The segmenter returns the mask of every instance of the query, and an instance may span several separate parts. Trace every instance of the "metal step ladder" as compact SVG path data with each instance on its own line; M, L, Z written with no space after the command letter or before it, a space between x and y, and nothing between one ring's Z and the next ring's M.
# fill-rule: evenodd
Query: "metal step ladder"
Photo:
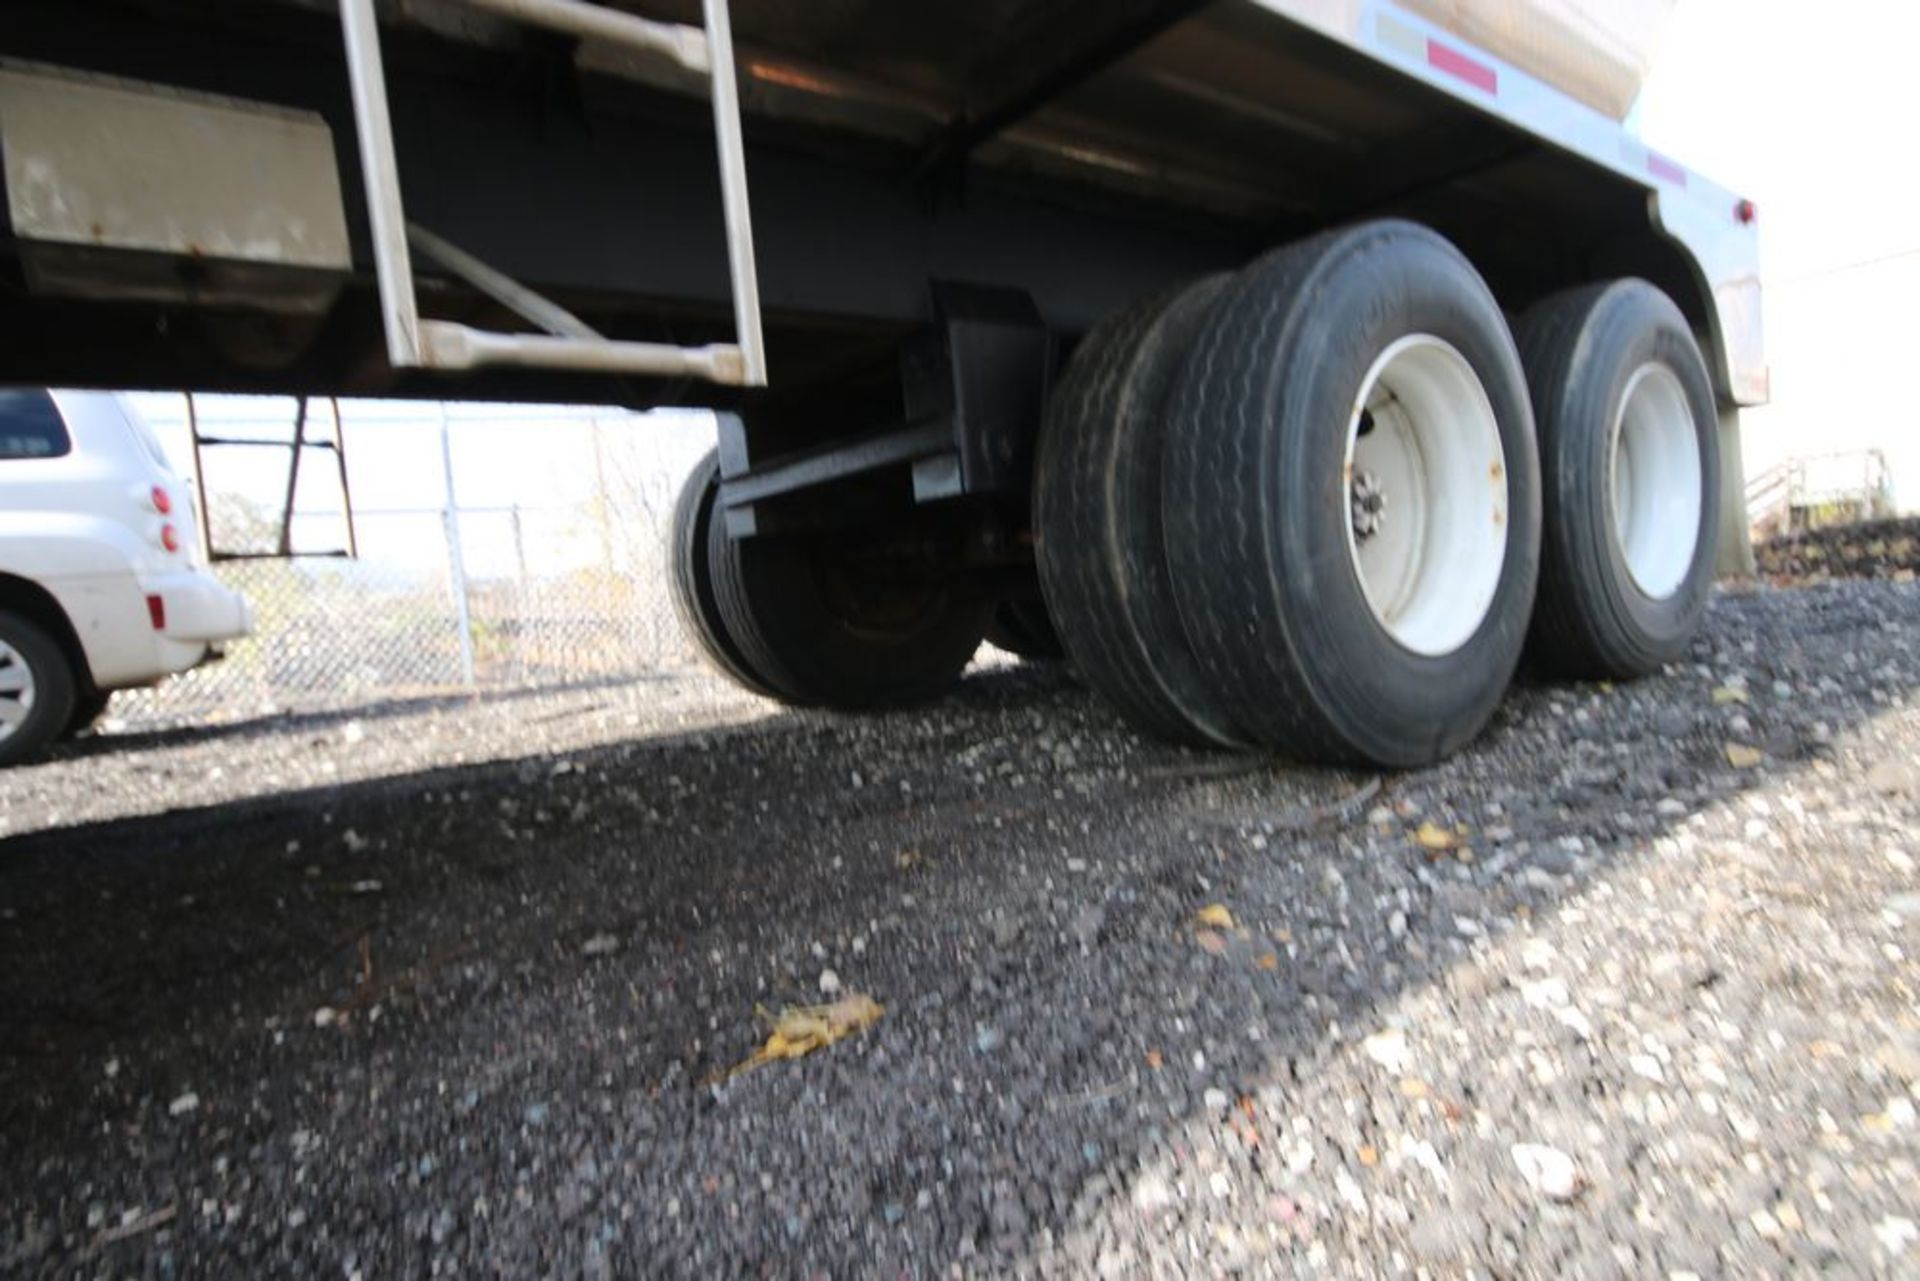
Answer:
M341 0L341 15L389 360L394 367L460 371L488 365L511 365L582 371L697 377L729 385L765 386L767 379L728 1L704 0L704 27L658 22L579 0L457 0L471 7L562 32L660 53L710 80L736 327L736 343L692 346L608 340L552 302L419 227L407 224L402 201L374 0ZM546 332L532 335L483 331L458 323L419 318L409 247L415 248Z
M194 392L186 392L185 403L195 490L199 508L202 550L210 565L239 561L310 559L358 559L357 537L346 455L346 439L338 398L329 397L331 434L323 437L311 434L310 397L297 396L291 436L287 439L249 435L220 435L204 432ZM216 543L212 493L206 482L204 453L207 449L240 447L288 451L288 468L283 500L271 548L224 549ZM293 536L303 459L309 449L331 453L340 500L344 546L319 550L296 548Z

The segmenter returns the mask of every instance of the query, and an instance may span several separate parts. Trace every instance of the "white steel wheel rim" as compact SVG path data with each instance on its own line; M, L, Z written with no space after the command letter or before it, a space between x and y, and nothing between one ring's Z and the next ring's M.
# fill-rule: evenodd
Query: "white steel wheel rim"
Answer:
M1702 505L1700 463L1695 422L1682 384L1667 365L1651 361L1635 370L1628 381L1612 431L1609 464L1609 506L1615 543L1637 589L1655 601L1672 596L1689 575L1697 548Z
M1382 351L1363 380L1349 420L1346 445L1347 541L1354 569L1374 618L1400 646L1424 656L1444 656L1466 644L1485 621L1498 589L1506 551L1508 506L1507 468L1496 415L1480 379L1457 349L1437 337L1421 334L1401 338Z
M5 641L0 639L0 741L4 741L12 735L31 713L36 698L36 687L33 672L22 655Z

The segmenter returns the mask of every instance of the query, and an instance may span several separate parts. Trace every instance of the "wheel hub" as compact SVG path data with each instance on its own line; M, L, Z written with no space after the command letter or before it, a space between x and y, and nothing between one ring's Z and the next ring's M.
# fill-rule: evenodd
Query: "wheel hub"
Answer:
M1702 472L1694 421L1684 388L1669 366L1651 361L1635 370L1629 379L1612 432L1609 472L1612 531L1616 546L1636 587L1650 599L1666 599L1680 589L1692 568L1702 514Z
M0 641L0 741L7 739L24 722L34 706L36 692L32 669L27 665L24 656L4 641Z
M1469 641L1488 613L1498 589L1505 555L1507 491L1504 451L1492 405L1474 370L1458 350L1437 337L1415 334L1394 342L1379 356L1359 387L1348 428L1345 463L1349 504L1349 549L1359 586L1376 619L1396 642L1417 654L1439 657Z
M1351 485L1350 498L1352 530L1356 538L1364 542L1381 532L1384 524L1387 501L1381 480L1374 472L1358 468L1354 473Z

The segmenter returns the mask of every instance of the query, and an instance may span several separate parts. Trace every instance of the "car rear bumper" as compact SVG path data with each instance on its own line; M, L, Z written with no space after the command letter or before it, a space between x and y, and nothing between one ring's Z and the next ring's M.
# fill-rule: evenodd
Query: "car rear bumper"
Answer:
M251 629L251 613L245 598L207 574L194 572L142 578L140 586L144 595L161 600L155 630L161 639L188 645L215 645L245 636Z
M98 690L114 690L148 685L206 662L217 646L248 634L252 620L246 600L204 571L185 568L145 574L125 570L50 576L42 582L67 615L87 661L87 675Z

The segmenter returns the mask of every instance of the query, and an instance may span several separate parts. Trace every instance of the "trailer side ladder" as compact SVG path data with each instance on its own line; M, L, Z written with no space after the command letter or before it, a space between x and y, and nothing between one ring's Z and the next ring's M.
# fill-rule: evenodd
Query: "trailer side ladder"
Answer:
M687 70L708 76L713 107L736 329L735 343L690 346L605 339L543 297L405 221L374 0L341 0L341 15L388 355L393 367L460 371L487 365L511 365L582 371L698 377L726 385L764 386L767 379L728 0L704 0L704 29L642 18L582 0L460 0L467 5L527 23L667 55ZM421 251L547 332L540 334L501 333L419 316L409 250L409 239Z

